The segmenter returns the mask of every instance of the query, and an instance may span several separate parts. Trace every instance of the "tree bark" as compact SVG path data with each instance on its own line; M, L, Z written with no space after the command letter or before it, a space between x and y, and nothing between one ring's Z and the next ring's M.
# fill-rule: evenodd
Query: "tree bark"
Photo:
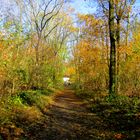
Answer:
M121 18L118 17L117 20L117 28L116 35L117 49L117 83L115 84L117 84L116 88L116 92L119 92L120 90L120 83L119 79L120 73L119 68L120 70L120 22Z
M116 81L117 83L116 78L116 47L115 32L115 19L114 10L115 12L114 5L114 0L110 0L109 3L109 26L110 42L110 59L109 74L109 93L111 97L115 97L116 95Z

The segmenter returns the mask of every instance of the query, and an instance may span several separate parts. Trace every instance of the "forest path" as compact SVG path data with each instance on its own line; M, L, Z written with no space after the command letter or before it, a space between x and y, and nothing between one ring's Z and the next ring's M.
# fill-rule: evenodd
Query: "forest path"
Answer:
M43 124L38 124L38 127L33 127L31 139L36 140L91 140L102 139L104 134L103 134L99 131L101 131L105 132L102 119L95 114L90 112L86 107L83 101L76 96L73 91L69 89L65 89L65 90L60 92L56 94L54 101L50 106L47 111L45 115L46 116L45 120Z

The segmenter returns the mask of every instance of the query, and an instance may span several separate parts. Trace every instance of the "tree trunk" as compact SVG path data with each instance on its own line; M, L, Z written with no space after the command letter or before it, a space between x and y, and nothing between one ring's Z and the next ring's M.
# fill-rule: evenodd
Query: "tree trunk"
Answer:
M110 42L110 59L109 74L109 93L111 97L115 97L116 95L116 46L115 42L116 44L115 35L115 23L114 19L115 21L114 10L114 3L113 1L115 0L110 0L109 3L109 26Z
M121 18L118 17L117 20L117 29L116 34L117 48L117 83L115 84L117 84L116 88L116 92L119 92L120 90L120 80L119 82L120 73L119 68L120 70L120 22Z

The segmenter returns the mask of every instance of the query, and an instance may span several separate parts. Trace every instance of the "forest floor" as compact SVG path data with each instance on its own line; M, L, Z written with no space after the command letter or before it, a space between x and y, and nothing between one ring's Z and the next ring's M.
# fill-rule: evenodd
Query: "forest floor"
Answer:
M54 101L49 107L45 114L46 116L44 122L40 124L37 126L33 126L29 129L30 137L31 140L93 140L100 139L104 137L104 135L108 135L109 137L109 132L104 129L106 128L103 123L102 119L95 114L93 113L88 109L86 107L85 103L74 94L74 91L66 89L65 90L56 94Z
M62 91L58 93L57 93L54 99L54 102L50 105L45 113L45 117L44 121L39 123L38 125L34 125L28 129L28 134L30 134L30 140L101 140L106 139L104 140L131 139L140 140L139 130L138 132L136 132L139 128L139 118L137 122L136 123L136 119L133 117L125 116L122 112L120 113L115 113L108 115L108 114L104 112L102 116L99 111L92 113L91 111L87 106L86 102L77 97L73 91L69 89L66 89ZM101 111L103 112L104 110L101 106Z
M55 94L54 100L47 108L43 113L43 119L38 121L37 122L32 124L23 122L20 122L19 127L21 127L21 125L24 132L23 136L19 138L10 138L7 140L120 140L131 139L140 140L140 133L139 129L140 123L140 119L137 120L133 117L130 118L122 113L117 113L108 115L108 113L103 113L104 108L101 107L102 112L102 114L99 110L94 112L94 113L87 107L87 103L75 95L74 91L69 89L63 89L65 90L59 92ZM16 126L18 126L18 121Z

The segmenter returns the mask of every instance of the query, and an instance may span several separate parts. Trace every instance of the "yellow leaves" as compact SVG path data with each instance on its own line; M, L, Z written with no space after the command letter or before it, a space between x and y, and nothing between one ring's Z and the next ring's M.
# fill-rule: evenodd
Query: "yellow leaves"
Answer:
M86 25L91 25L89 26L97 25L99 21L100 20L94 19L96 18L92 15L84 15L78 14L78 17L81 22L85 22Z
M74 75L75 73L75 68L71 66L70 68L69 66L66 72L66 75Z
M99 48L95 47L92 46L91 42L83 41L82 41L77 45L76 49L77 47L77 50L78 54L86 60L89 60L95 58L96 60L99 55L99 50L100 52Z
M135 45L135 46L140 48L140 40L139 42L140 38L140 27L139 27L136 32L133 33L133 42L132 40L131 44Z
M3 42L0 42L0 53L3 53L7 48Z
M87 36L87 38L91 38L93 39L94 37L96 41L97 38L98 41L99 37L99 36L101 32L101 28L104 26L101 26L105 24L104 23L101 19L97 19L92 15L80 15L79 13L78 17L79 19L79 23L81 23L82 27L83 28L81 28L84 33L85 36Z
M59 21L61 18L62 21L60 26L67 28L72 26L72 22L73 22L71 17L70 17L68 13L62 12L59 14Z
M94 20L94 16L89 14L84 14L86 15L82 14L79 14L77 15L79 19L85 21L83 20L88 21L90 19Z
M118 4L123 2L124 4L124 0L114 0L114 4L118 5Z
M76 47L75 54L74 53L75 58L75 62L77 58L77 61L78 59L77 64L79 67L79 69L82 73L90 75L95 76L97 73L95 69L100 65L100 52L101 50L97 47L93 47L91 43L85 40L81 41Z
M70 32L77 32L78 30L79 29L73 26L70 26L69 29Z
M123 45L125 46L121 45L119 48L119 53L121 54L125 54L123 53L130 55L132 54L132 47L130 46Z
M133 38L131 42L130 41L130 46L132 50L132 53L133 59L140 60L140 40L139 42L140 38L140 27L138 27L136 32L133 33Z

